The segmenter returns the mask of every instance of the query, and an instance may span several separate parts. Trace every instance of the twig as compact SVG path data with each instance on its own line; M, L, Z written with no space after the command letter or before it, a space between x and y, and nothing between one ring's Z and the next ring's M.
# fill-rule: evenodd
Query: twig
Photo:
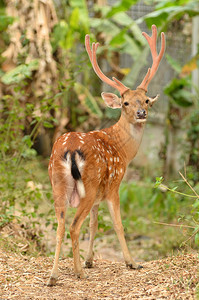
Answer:
M199 198L199 195L197 193L189 183L186 178L185 178L181 172L179 172L180 175L183 179L187 185L188 185L195 195Z
M175 192L177 194L188 197L193 198L197 198L195 199L199 198L198 194L197 196L187 194L180 192L176 191L178 190L173 190L168 187L165 185L161 183L159 186L160 187L164 188L171 192Z
M199 228L185 241L181 243L184 244L185 244L190 240L199 232Z
M158 222L154 221L153 223L161 225L169 226L173 227L177 227L188 228L195 229L195 227L188 225L175 224L171 224L160 222Z

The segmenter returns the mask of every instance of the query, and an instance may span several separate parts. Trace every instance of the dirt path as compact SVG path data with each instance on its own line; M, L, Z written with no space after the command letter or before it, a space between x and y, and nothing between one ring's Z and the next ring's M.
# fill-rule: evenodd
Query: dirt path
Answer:
M88 279L81 280L76 278L73 271L73 260L69 258L60 260L60 271L57 286L53 287L47 287L46 284L52 265L53 260L51 258L41 257L37 258L24 256L11 253L6 253L0 250L0 299L91 299L186 299L199 299L196 295L199 294L199 285L196 289L198 282L198 264L197 255L191 254L143 263L144 268L138 271L127 269L122 262L113 262L106 260L95 260L95 268L87 270Z

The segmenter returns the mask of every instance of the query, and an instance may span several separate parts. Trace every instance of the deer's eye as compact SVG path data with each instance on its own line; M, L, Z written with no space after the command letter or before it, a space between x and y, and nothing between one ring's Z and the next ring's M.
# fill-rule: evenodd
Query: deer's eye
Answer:
M149 99L148 98L145 102L147 105L149 103Z
M127 106L130 104L128 102L124 102L124 105Z

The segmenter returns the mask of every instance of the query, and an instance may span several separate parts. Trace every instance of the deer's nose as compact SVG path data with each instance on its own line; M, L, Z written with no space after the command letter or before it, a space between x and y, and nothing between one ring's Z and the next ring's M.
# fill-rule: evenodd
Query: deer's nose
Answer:
M137 114L137 118L141 119L145 119L146 117L146 111L143 109L138 109Z

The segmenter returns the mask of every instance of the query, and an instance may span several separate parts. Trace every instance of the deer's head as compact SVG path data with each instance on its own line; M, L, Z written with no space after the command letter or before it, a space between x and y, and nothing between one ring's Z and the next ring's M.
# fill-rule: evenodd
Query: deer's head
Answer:
M165 37L164 33L161 33L161 49L159 55L156 48L157 34L157 29L155 25L152 25L152 37L148 36L144 31L142 34L146 39L150 47L153 61L152 67L148 69L148 71L141 84L135 90L131 90L114 77L113 76L112 80L105 76L101 70L97 62L96 55L96 51L100 43L93 43L91 51L90 44L90 40L89 35L86 35L85 40L85 46L94 70L100 79L111 86L116 89L120 92L121 98L112 93L102 93L102 97L105 101L106 105L114 109L117 108L121 108L123 113L129 122L133 124L138 123L143 123L146 121L148 113L148 108L152 106L154 102L158 99L158 95L152 99L146 95L148 85L154 76L158 68L160 62L163 56L165 48Z

